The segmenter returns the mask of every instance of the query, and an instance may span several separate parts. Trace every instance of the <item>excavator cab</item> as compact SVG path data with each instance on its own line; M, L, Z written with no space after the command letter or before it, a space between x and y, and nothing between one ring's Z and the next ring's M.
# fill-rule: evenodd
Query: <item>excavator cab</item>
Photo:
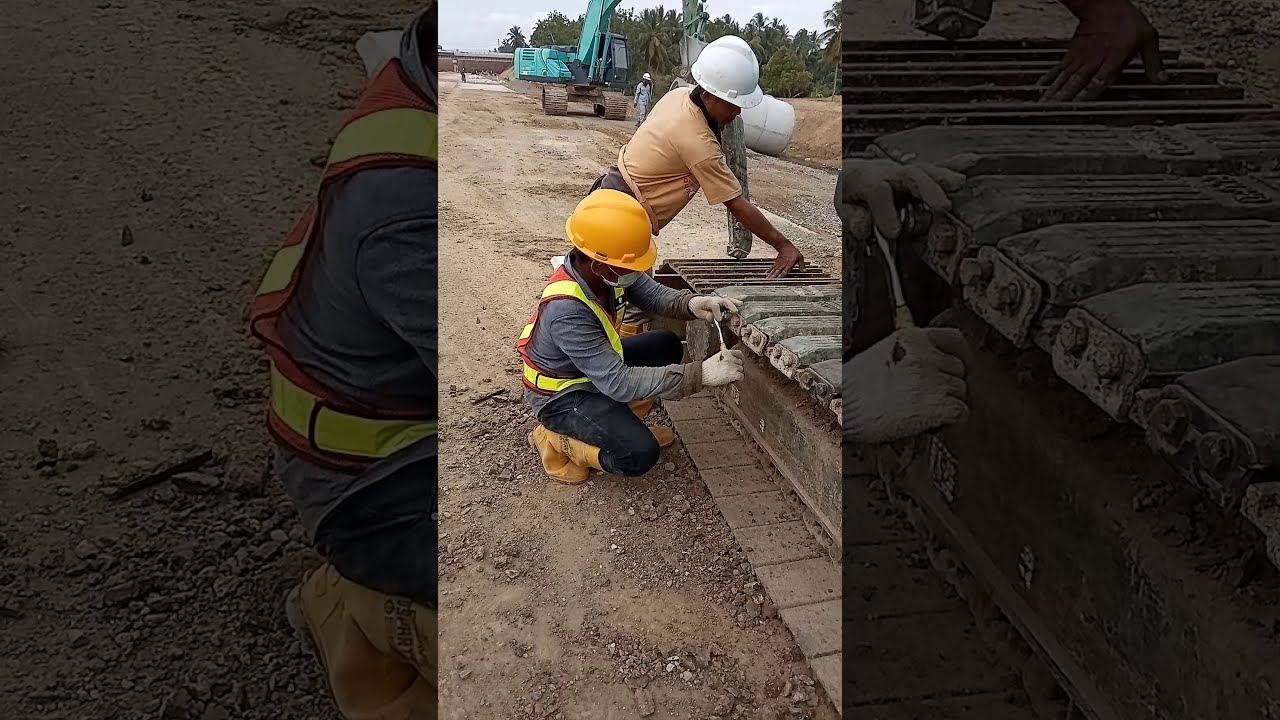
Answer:
M603 82L604 85L610 87L625 87L628 83L629 56L627 38L613 33L609 34Z

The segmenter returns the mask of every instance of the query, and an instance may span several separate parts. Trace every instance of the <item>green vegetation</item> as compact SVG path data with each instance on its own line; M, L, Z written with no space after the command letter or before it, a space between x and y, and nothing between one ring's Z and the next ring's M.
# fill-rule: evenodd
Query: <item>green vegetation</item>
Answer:
M768 19L758 12L742 25L728 14L710 20L706 26L708 42L724 35L739 35L749 43L760 61L762 70L761 85L765 92L780 97L830 97L838 81L840 50L841 1L835 0L824 14L825 29L820 32L801 29L793 33L776 18ZM637 11L629 9L615 11L609 30L628 38L632 57L629 80L633 85L646 71L653 74L655 98L668 88L680 70L680 44L683 34L680 12L660 6ZM572 20L560 12L554 11L537 22L527 40L521 27L512 27L495 50L511 53L516 47L571 46L577 43L583 20L582 16Z

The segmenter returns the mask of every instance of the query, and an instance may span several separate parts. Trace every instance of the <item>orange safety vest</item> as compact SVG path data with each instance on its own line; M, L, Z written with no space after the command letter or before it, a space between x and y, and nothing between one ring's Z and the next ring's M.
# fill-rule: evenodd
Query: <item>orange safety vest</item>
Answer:
M620 305L613 314L607 313L600 304L589 298L576 280L561 266L552 274L533 314L523 329L515 346L523 360L524 366L522 379L525 386L540 394L552 395L571 385L588 382L588 378L580 375L552 373L537 367L530 358L527 348L532 339L537 326L538 315L543 304L558 298L573 298L587 305L601 322L611 347L622 357L623 352L619 332L622 323L622 314ZM620 300L625 292L624 288L614 288L615 299Z
M291 230L272 259L249 310L250 331L263 342L270 361L270 401L267 412L267 427L272 436L296 455L321 466L357 473L367 466L437 432L437 413L432 409L403 411L372 407L338 395L308 376L290 356L280 337L278 321L296 291L319 232L318 221L324 217L322 206L333 184L360 171L376 167L437 167L438 127L436 109L405 82L399 60L390 61L365 90L334 141L314 200Z

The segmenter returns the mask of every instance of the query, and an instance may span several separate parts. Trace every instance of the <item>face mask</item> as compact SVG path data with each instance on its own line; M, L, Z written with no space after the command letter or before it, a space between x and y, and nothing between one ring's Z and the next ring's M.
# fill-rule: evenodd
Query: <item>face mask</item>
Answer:
M613 281L601 277L603 282L611 287L627 288L636 282L643 273L635 272L631 272L620 276Z
M626 288L633 284L639 277L643 273L637 272L626 273L617 277L612 280L608 279L605 275L597 270L596 272L603 283L610 287Z

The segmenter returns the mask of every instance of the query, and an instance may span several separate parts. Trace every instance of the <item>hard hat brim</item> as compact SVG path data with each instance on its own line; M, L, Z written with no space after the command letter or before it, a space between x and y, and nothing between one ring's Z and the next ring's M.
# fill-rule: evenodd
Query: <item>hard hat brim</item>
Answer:
M657 252L656 243L650 238L649 244L645 252L631 260L608 258L585 247L577 237L570 236L571 243L576 248L588 259L616 268L632 271L645 272L652 268L656 262Z
M758 84L750 94L731 97L728 94L713 90L703 85L699 81L698 85L705 92L741 108L746 109L755 107L763 101L764 93ZM699 80L695 75L695 81Z
M599 260L604 264L608 265L611 267L620 268L635 272L646 272L652 268L656 262L657 252L656 244L650 239L649 245L645 252L640 256L630 261L620 260ZM592 257L589 252L587 257Z
M741 96L734 98L721 98L741 108L746 109L753 108L762 103L764 94L761 88L757 85L753 92L745 96Z

